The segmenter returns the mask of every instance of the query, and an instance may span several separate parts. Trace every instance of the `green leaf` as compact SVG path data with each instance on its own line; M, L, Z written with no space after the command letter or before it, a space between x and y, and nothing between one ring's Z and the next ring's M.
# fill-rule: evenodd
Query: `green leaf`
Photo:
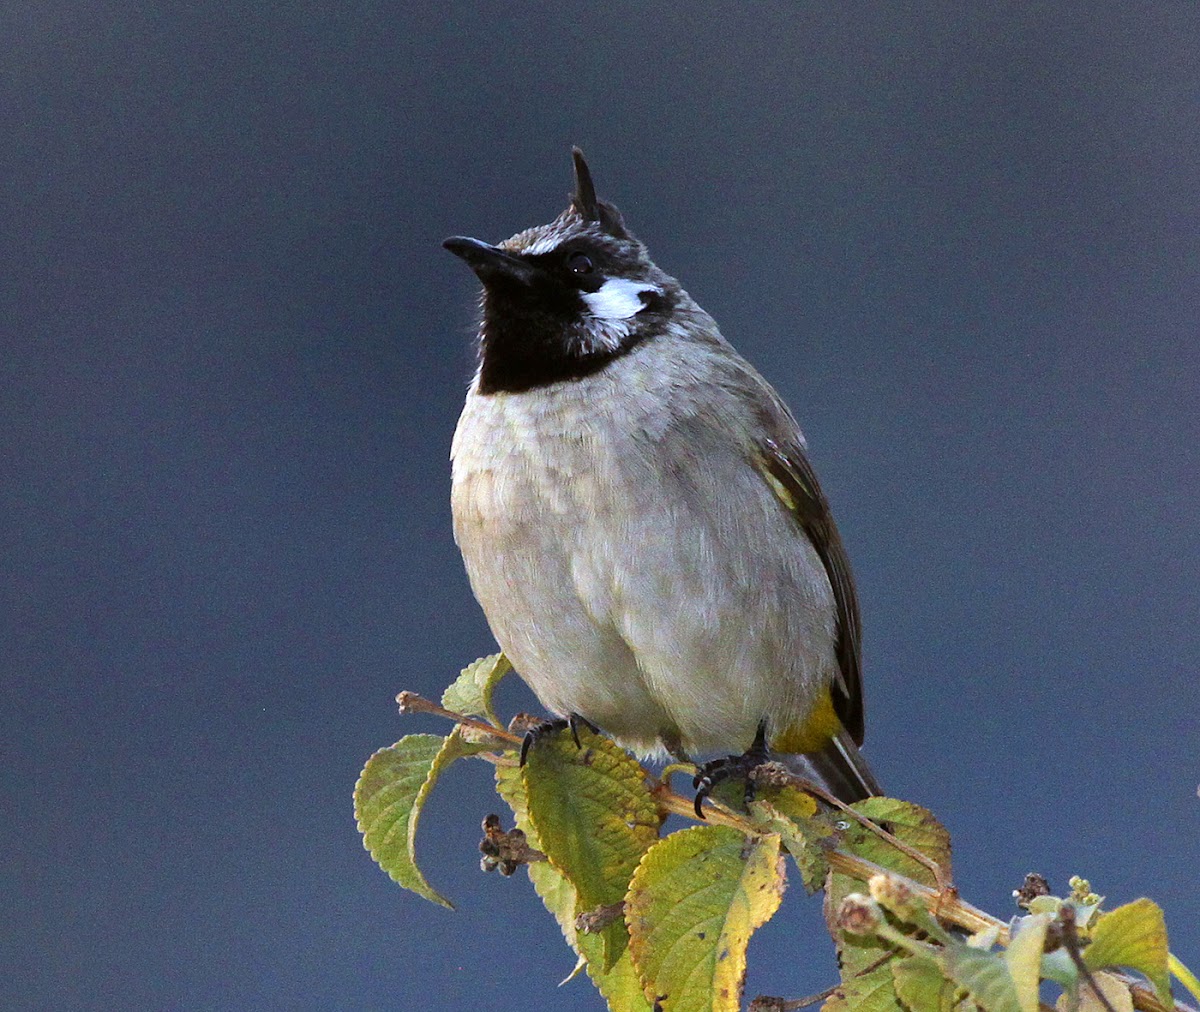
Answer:
M852 806L857 812L885 828L905 844L932 859L949 873L951 857L949 834L930 811L912 803L884 797L873 797ZM937 883L928 868L902 852L889 842L856 823L851 823L843 837L842 845L845 849L882 867L931 886ZM832 818L845 820L845 816L835 812Z
M622 902L630 880L643 854L657 839L662 817L647 787L642 767L609 739L581 729L581 747L577 747L568 732L542 738L530 752L522 772L529 819L547 859L574 885L577 895L576 914ZM603 970L612 968L629 940L623 923L619 918L598 933L604 939Z
M588 975L609 1005L610 1012L651 1012L651 1006L647 1003L627 949L608 971L604 971L604 943L601 937L578 933L575 926L577 898L575 889L563 874L548 862L535 862L525 867L536 892L549 912L555 917L567 943L585 961ZM516 825L524 831L531 846L543 850L541 841L528 818L528 807L521 771L517 766L496 765L497 790L513 811Z
M852 891L862 891L864 884L846 875L834 874L829 876L825 902L826 922L838 948L843 989L848 1007L855 1010L862 1008L875 1012L900 1012L904 1007L895 993L895 982L890 966L878 961L894 949L889 943L875 936L843 937L835 926L834 917L843 898ZM949 868L950 844L948 833L927 810L910 803L877 796L854 805L856 811L878 823L887 823L886 828L899 839ZM934 885L934 877L928 868L897 849L894 845L853 821L843 813L833 812L826 817L833 826L840 826L840 848L885 868L923 883Z
M1004 955L997 952L985 952L960 943L951 945L940 951L938 961L942 966L944 974L956 983L967 989L973 999L987 1012L1023 1012L1021 1001Z
M576 891L564 875L547 862L537 862L527 866L529 877L544 905L556 918L567 942L585 963L585 969L593 984L607 1001L611 1012L651 1012L651 1007L644 998L641 985L627 948L609 969L604 970L604 939L600 936L577 932L575 927ZM563 983L570 981L577 973L577 967Z
M477 660L463 669L457 679L442 694L442 707L467 716L485 716L494 727L503 728L493 709L492 699L495 688L499 681L513 669L503 653L497 653Z
M779 833L785 848L795 861L805 890L811 895L823 888L829 870L827 857L821 842L833 833L825 821L807 817L813 813L798 816L786 813L774 804L776 799L768 800L760 798L750 803L750 811L764 831Z
M528 805L521 772L514 759L504 762L497 762L495 770L496 791L509 806L513 813L516 826L526 834L529 844L537 849L542 849L534 828L528 821Z
M1169 957L1166 925L1162 910L1149 899L1141 898L1106 913L1097 920L1092 930L1090 943L1083 951L1084 962L1091 970L1122 966L1141 972L1150 980L1162 1001L1170 1003Z
M546 908L556 919L567 943L578 953L575 924L576 912L576 896L574 888L561 872L549 863L539 861L526 866L530 880ZM527 844L541 851L542 844L528 818L528 808L524 785L519 767L497 764L495 771L497 791L513 811L516 824L526 835Z
M895 982L887 955L898 957L894 946L876 935L844 936L836 926L834 919L841 902L858 884L849 876L830 875L825 897L825 918L831 934L836 943L841 976L840 990L849 1010L871 1012L904 1012L904 1008L895 992Z
M1015 923L1011 940L1003 955L1014 984L1017 998L1021 1012L1038 1012L1040 1006L1039 991L1044 945L1047 928L1053 917L1048 914L1038 914L1020 918Z
M630 952L644 984L647 1000L656 1001L664 1012L735 1012L739 1007L746 966L746 949L753 932L770 918L779 906L785 884L778 834L749 838L735 829L721 826L699 826L673 833L646 852L631 882L626 903L626 918L630 932Z
M945 977L941 968L934 960L918 956L903 958L898 956L888 963L893 977L895 993L910 1012L953 1012L957 1004L955 1000L957 987Z
M900 1010L907 1012L910 1007L902 1004L898 994L898 985L892 969L893 960L888 959L874 968L850 978L844 978L841 990L847 1003L846 1007L854 1012L896 1012ZM913 1011L928 1012L939 1007L935 1006L911 1006ZM876 955L876 960L886 953L887 949L881 949Z
M1069 994L1077 994L1080 977L1078 968L1065 948L1061 947L1044 955L1040 971L1043 978L1056 983L1063 987Z
M368 760L356 785L354 797L356 819L367 850L384 871L400 885L434 902L453 909L452 905L429 885L417 866L413 842L423 800L428 791L422 791L447 740L439 736L421 734L407 736L390 747L379 750Z

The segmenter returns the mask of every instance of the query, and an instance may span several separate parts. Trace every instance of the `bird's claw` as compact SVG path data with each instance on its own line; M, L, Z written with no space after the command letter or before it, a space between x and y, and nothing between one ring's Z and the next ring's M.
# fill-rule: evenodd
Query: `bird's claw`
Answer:
M577 749L582 747L579 732L580 723L596 734L600 733L599 728L589 720L576 713L572 713L566 718L544 721L529 729L523 737L520 752L519 765L523 767L526 762L530 749L545 736L565 729L569 729Z
M703 801L711 796L713 789L722 782L739 776L745 779L744 801L748 804L755 797L755 784L751 775L757 768L770 759L769 751L766 745L766 731L764 722L759 725L754 741L746 752L740 755L730 755L700 765L692 784L696 791L694 807L696 817L704 821Z

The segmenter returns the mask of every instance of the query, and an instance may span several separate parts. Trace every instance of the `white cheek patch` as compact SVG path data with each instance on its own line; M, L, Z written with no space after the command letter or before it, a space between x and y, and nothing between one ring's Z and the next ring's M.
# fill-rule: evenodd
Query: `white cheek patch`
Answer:
M597 292L583 292L581 296L593 317L604 320L628 320L644 308L640 295L649 292L658 293L662 291L658 286L623 278L612 278L604 282Z

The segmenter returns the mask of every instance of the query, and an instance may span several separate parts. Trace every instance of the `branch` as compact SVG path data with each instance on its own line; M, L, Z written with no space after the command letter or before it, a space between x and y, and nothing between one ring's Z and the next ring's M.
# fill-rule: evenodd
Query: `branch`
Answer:
M770 780L777 783L786 782L806 793L816 797L843 813L929 870L934 877L940 895L944 896L956 891L945 869L937 862L925 854L905 843L876 823L861 814L813 781L795 775L780 764L769 764L779 769L771 769Z
M998 929L1000 940L1007 942L1008 932L1006 923L963 901L955 894L947 894L907 878L850 853L835 848L825 851L831 868L865 882L877 874L883 874L900 882L928 903L940 919L973 933L990 928ZM695 815L692 801L672 791L664 784L654 789L656 800L666 811L694 819ZM747 819L727 810L713 806L705 810L708 822L729 826L749 835L754 835L762 831Z
M523 739L519 736L505 730L496 727L488 722L447 709L413 692L403 691L396 696L399 712L403 715L414 713L427 713L442 717L519 747Z

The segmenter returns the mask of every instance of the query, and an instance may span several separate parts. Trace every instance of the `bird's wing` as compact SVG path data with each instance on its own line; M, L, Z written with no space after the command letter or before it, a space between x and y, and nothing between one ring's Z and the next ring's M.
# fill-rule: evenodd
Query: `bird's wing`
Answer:
M767 437L759 443L759 466L764 476L812 543L825 568L834 596L837 626L836 652L841 677L834 682L832 695L837 715L857 745L861 744L864 736L864 709L861 670L861 622L859 605L848 558L825 496L804 450L797 431L795 439L784 438L782 443Z

